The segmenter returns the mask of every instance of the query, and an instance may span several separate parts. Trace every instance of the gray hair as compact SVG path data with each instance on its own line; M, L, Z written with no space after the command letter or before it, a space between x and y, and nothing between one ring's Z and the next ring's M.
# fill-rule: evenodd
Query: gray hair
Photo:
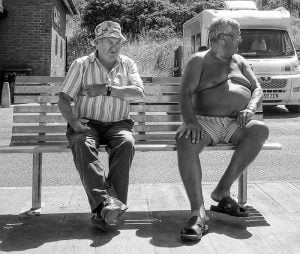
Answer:
M216 42L218 39L220 34L224 33L228 33L232 31L232 29L238 29L240 28L240 24L235 20L231 18L223 17L216 19L211 25L209 29L209 35L208 35L211 42Z

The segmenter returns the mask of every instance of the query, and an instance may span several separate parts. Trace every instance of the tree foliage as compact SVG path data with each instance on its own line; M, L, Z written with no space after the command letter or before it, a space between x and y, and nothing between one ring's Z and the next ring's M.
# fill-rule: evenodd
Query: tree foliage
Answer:
M123 32L130 38L135 38L142 34L150 34L156 37L169 37L176 34L181 34L182 32L183 23L193 17L204 9L211 8L223 8L223 0L214 0L210 1L189 3L182 1L150 0L90 0L83 12L81 27L86 30L89 37L92 37L94 32L96 25L106 20L110 20L118 22L121 24Z

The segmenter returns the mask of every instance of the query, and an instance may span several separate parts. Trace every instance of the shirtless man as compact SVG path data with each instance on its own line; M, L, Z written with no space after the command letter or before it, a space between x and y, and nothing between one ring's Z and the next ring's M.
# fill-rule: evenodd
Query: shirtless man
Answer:
M202 187L202 170L200 165L199 154L206 146L221 143L232 143L238 145L224 174L211 195L212 199L220 204L211 207L211 210L235 216L247 216L246 210L230 197L230 189L233 183L256 157L260 151L269 134L268 128L262 121L251 120L256 110L262 103L263 92L250 66L242 56L236 54L240 39L240 32L239 25L234 19L222 18L215 21L209 29L209 36L212 46L210 50L194 54L187 63L183 76L181 91L181 110L184 122L178 129L176 138L179 170L191 205L191 216L186 225L181 231L181 239L198 240L208 231L207 218L204 205Z

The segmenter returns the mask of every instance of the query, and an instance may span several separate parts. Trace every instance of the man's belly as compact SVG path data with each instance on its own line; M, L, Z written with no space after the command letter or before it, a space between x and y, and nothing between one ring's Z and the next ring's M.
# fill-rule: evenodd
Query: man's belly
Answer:
M241 85L232 83L230 80L218 86L201 91L194 94L192 100L194 109L197 114L211 116L222 116L235 117L239 111L245 109L249 102L251 97L251 91L247 88Z

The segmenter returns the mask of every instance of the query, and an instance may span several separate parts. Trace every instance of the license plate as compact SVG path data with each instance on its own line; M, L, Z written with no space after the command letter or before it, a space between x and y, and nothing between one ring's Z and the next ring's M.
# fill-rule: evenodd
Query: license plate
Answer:
M275 93L264 93L263 100L273 100L271 99L275 100L279 98L279 95Z

